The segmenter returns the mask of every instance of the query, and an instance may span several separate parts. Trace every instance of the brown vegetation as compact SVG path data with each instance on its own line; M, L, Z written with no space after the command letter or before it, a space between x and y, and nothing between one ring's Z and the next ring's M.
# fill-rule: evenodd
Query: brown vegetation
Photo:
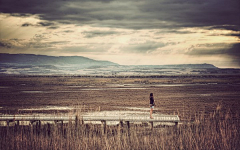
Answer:
M125 107L148 107L149 92L153 92L155 97L158 110L155 110L156 113L171 114L178 114L182 123L177 128L160 126L154 128L153 132L148 126L140 125L132 125L129 135L125 128L119 131L118 126L108 126L106 135L102 135L100 126L92 124L75 126L74 124L64 124L63 128L58 125L43 125L41 129L36 129L36 126L28 126L0 127L0 149L101 149L225 149L223 150L237 149L240 144L239 135L240 137L239 111L240 105L239 101L240 93L239 83L240 78L232 76L217 76L205 78L201 77L178 77L150 78L104 78L82 77L0 77L1 86L0 93L0 113L8 114L25 113L32 113L35 111L20 111L19 108L32 108L48 106L67 106L84 105L93 110L121 110ZM55 112L45 111L41 113L57 113L62 111L58 110ZM190 84L188 85L170 86L172 84ZM119 84L122 86L108 86L108 84ZM35 93L25 93L22 91L35 91ZM166 84L167 86L159 86L159 84ZM72 110L68 113L73 113L77 110ZM40 110L35 112L41 112Z
M117 126L108 126L106 134L102 135L100 126L91 124L85 124L77 126L74 124L65 124L63 128L59 125L55 125L53 124L44 126L40 129L35 126L27 126L3 127L0 128L0 134L1 138L0 143L0 149L8 150L9 149L53 149L197 149L216 149L233 150L238 149L239 143L239 119L239 115L233 116L229 113L226 114L221 112L221 110L217 110L206 117L202 114L196 115L193 122L184 123L176 127L156 127L152 130L146 126L140 125L136 125L131 127L129 132L127 132L125 127L120 131Z

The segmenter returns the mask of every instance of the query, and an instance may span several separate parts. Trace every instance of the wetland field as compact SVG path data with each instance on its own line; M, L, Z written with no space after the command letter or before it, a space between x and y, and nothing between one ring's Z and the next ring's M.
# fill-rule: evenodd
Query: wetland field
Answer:
M10 128L3 123L0 124L0 149L225 149L238 149L240 145L239 135L240 136L240 75L187 75L165 76L92 76L0 76L0 115L7 115L5 114L18 115L80 115L84 114L93 115L143 115L149 115L149 94L153 92L156 105L153 116L158 114L175 115L179 116L180 122L177 128L166 125L158 125L152 130L145 124L133 124L129 135L124 129L118 131L118 124L107 126L107 133L104 135L100 134L101 129L99 124L86 124L76 127L74 125L66 123L62 129L56 125L50 124L43 125L41 129L37 131L26 125L15 126L11 124ZM51 125L51 133L46 127Z

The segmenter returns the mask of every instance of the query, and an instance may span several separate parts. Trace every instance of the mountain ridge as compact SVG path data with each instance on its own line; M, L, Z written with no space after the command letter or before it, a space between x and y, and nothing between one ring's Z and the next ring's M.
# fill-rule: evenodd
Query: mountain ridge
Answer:
M85 65L86 67L95 66L119 66L119 64L109 61L100 60L96 60L81 56L51 56L45 55L25 54L16 54L0 53L0 63L13 63L27 65L25 64L32 65ZM211 69L218 68L212 64L208 64L204 63L205 64L188 64L160 65L125 65L126 66L134 66L140 68L144 67L145 69L146 67L153 68L206 68L213 68ZM121 65L121 66L125 66L123 65Z
M117 65L119 64L108 61L104 61L96 60L81 56L52 56L44 55L26 54L14 54L0 53L0 63L13 63L22 64L41 65L63 65L72 64L79 65L104 65L102 66L109 65Z

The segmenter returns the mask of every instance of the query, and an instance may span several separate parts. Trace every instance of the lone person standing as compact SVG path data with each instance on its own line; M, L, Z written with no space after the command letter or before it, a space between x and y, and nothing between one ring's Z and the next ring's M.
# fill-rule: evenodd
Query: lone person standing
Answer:
M153 109L155 104L154 101L153 93L150 93L150 118L153 119L152 112L153 114Z

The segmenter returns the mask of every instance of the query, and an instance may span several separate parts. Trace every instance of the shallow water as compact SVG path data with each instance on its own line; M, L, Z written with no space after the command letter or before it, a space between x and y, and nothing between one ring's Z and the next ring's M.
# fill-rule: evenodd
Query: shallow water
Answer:
M199 96L206 97L213 95L211 94L199 94Z
M23 93L32 94L45 93L58 93L71 92L71 93L75 92L79 92L80 91L68 90L61 90L57 91L20 91Z
M32 108L18 109L21 110L70 110L74 109L74 107L66 106L46 106L46 107Z
M119 88L114 87L112 88L95 88L81 89L82 90L90 91L103 90L124 90L128 89L132 90L145 89L147 88L134 87L130 87L126 88L125 87Z
M175 87L176 86L190 86L203 85L212 84L216 84L218 83L214 83L200 84L196 83L194 84L108 84L105 86L110 87L124 87L122 88L127 87L146 87L144 88L149 87L166 87L171 86L169 87L173 86Z
M149 88L160 87L166 87L191 86L206 85L217 84L215 83L211 83L207 84L106 84L106 86L105 87L95 86L68 86L71 88L78 88L74 90L63 90L49 91L35 90L37 91L31 90L20 91L23 93L35 94L42 93L53 93L70 92L88 91L93 91L110 90L144 90ZM0 88L9 88L7 87L2 87L0 85Z
M38 93L52 93L49 91L20 91L23 93L33 93L31 94Z
M10 88L6 86L0 86L0 90L2 87L2 89L6 88Z

